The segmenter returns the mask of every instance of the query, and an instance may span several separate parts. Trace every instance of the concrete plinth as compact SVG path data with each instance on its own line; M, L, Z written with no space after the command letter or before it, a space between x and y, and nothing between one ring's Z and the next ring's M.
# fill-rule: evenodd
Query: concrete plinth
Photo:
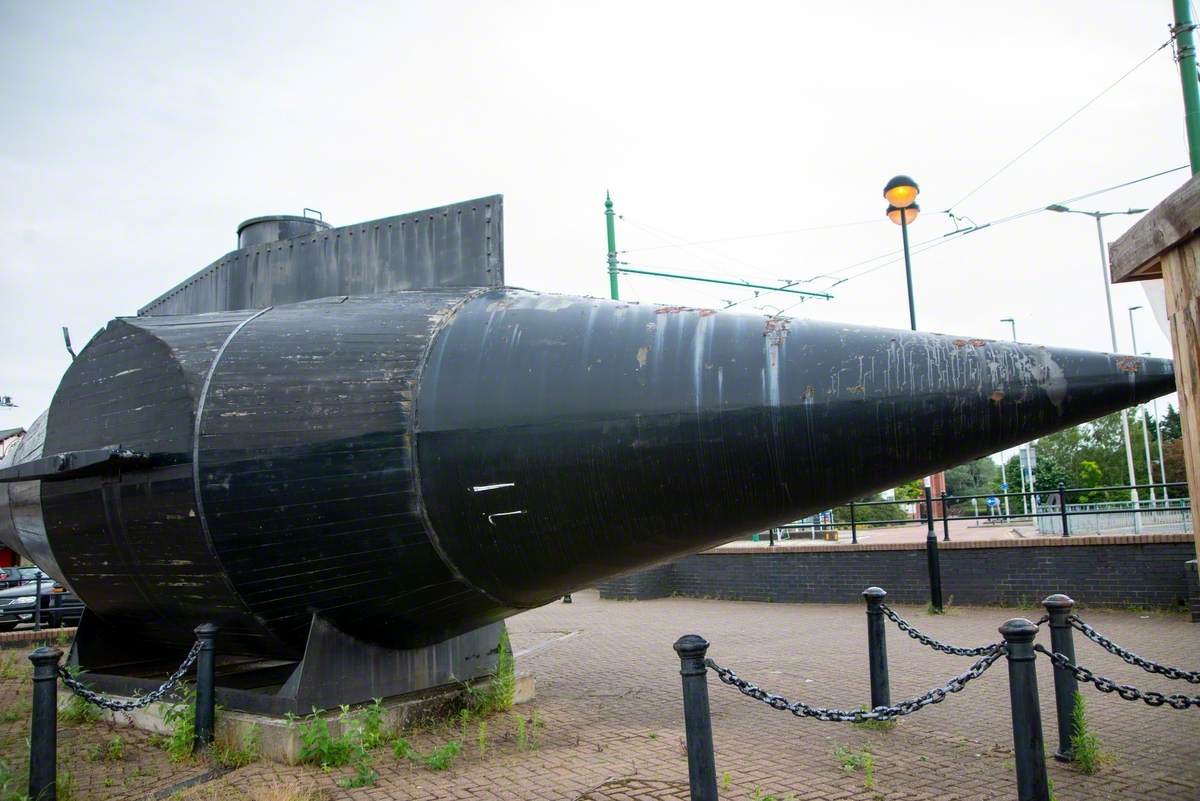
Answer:
M240 746L252 729L257 729L260 758L289 764L297 764L300 751L300 728L282 716L220 710L216 722L216 736L219 742ZM422 720L451 716L466 704L467 684L458 684L439 687L417 693L383 699L383 730L391 732ZM104 719L118 725L129 725L149 732L168 733L171 729L164 721L164 714L171 705L162 701L132 712L104 712ZM515 677L514 705L532 701L535 694L535 681L532 673L518 673ZM322 711L319 716L328 722L332 734L338 737L342 732L341 710ZM490 678L470 683L473 689L486 690L490 683ZM63 689L60 693L60 706L68 700L70 692ZM361 709L363 704L351 709Z

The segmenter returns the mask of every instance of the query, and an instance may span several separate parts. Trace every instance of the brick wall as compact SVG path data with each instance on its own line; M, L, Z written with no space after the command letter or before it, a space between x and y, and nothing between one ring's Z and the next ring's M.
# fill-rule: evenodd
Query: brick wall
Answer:
M970 605L1036 603L1051 593L1063 592L1085 605L1114 605L1175 606L1185 603L1188 594L1185 561L1195 558L1194 540L1187 534L939 543L944 598L954 603ZM773 547L727 546L598 584L602 599L646 599L672 595L776 602L861 603L861 591L871 585L883 587L896 602L924 603L929 599L925 543L878 545L790 545Z

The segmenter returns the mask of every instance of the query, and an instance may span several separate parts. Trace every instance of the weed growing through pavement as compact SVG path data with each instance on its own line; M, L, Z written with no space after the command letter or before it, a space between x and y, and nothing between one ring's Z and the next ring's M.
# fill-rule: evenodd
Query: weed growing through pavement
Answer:
M487 720L480 720L478 724L477 738L479 755L481 759L484 757L487 749Z
M839 761L843 770L848 773L853 771L860 770L864 773L864 784L867 790L873 790L875 786L874 773L874 761L870 751L864 748L861 752L855 752L839 745L834 751L834 755Z
M1089 730L1085 700L1080 692L1076 692L1072 712L1072 726L1071 745L1074 758L1073 765L1080 771L1089 775L1096 774L1107 760L1107 756L1101 752L1099 738L1095 733Z
M866 730L883 731L889 731L895 728L898 722L895 718L884 720L866 719L854 722L852 725L858 728ZM861 711L866 712L871 710L865 705L860 706Z
M260 755L260 731L257 724L252 724L243 734L240 742L231 742L227 740L220 740L214 744L212 751L213 760L222 767L232 769L241 768L258 760Z

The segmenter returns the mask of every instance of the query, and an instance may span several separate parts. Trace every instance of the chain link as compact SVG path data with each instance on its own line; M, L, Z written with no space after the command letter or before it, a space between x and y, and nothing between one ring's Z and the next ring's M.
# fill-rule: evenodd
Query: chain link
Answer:
M963 656L979 656L990 654L1003 647L1003 643L995 643L990 645L971 648L954 647L941 642L930 636L925 634L901 617L885 603L879 603L880 608L885 616L892 621L912 638L935 650L952 655Z
M1165 695L1155 691L1143 691L1130 685L1119 684L1108 678L1096 675L1093 671L1075 664L1063 654L1051 651L1037 643L1035 650L1048 656L1056 666L1070 671L1078 681L1093 684L1100 691L1106 693L1116 692L1124 700L1141 700L1154 708L1166 704L1176 709L1186 709L1191 706L1200 707L1200 696L1189 696L1182 694Z
M830 709L810 706L799 701L789 701L785 698L767 692L737 676L732 670L720 667L712 659L705 659L705 665L714 671L722 682L734 687L747 696L763 702L775 709L789 711L797 717L811 717L820 720L859 723L867 721L885 721L914 712L926 706L942 702L951 693L960 692L968 682L984 673L1004 652L1003 644L997 643L989 652L982 656L965 672L949 680L946 685L932 689L919 697L902 701L892 706L880 706L870 710L848 710Z
M1200 671L1190 671L1163 665L1147 660L1128 650L1116 644L1075 615L1071 615L1067 618L1073 627L1106 650L1122 659L1129 664L1139 667L1148 672L1162 675L1172 680L1183 680L1195 684L1200 684Z
M171 674L163 684L146 695L130 700L116 700L91 690L83 683L72 677L64 667L58 667L58 675L70 690L85 701L105 709L116 711L129 711L142 708L159 700L172 690L196 660L201 648L201 642L197 641L193 645L183 662L175 672Z

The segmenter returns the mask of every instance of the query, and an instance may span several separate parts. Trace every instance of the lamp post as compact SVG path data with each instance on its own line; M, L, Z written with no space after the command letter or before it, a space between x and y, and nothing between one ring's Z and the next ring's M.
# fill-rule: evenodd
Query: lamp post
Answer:
M1132 209L1108 212L1075 210L1059 204L1053 204L1046 207L1047 210L1062 213L1074 213L1092 217L1096 223L1100 255L1100 263L1110 328L1112 352L1118 352L1117 338L1108 273L1108 263L1102 224L1102 219L1107 216L1141 214L1147 209ZM1131 440L1129 430L1128 417L1122 409L1121 418L1130 485L1136 485L1137 481L1132 454ZM1134 508L1134 531L1140 533L1141 528L1138 510L1139 497L1137 489L1131 489L1131 498Z
M1143 406L1141 410L1142 414L1143 434L1145 457L1148 480L1148 484L1153 485L1154 479L1149 438L1149 414L1147 409ZM1133 312L1143 308L1140 304L1128 308L1133 353L1137 354L1136 337L1136 331ZM1153 509L1156 499L1156 492L1152 485L1149 490L1151 503Z
M885 212L891 221L901 226L904 261L905 265L910 322L911 329L915 331L917 327L916 321L909 244L907 230L908 224L916 220L920 210L919 205L915 202L920 189L913 179L904 175L899 175L892 178L885 186L883 196L890 203Z
M1156 436L1158 452L1158 459L1160 471L1160 481L1163 485L1162 488L1162 497L1164 501L1168 501L1169 497L1163 452L1161 419L1158 412L1156 397L1152 402L1153 413L1155 422ZM1141 354L1147 357L1152 355L1148 352ZM1164 504L1165 508L1169 504Z
M911 331L917 331L909 244L907 230L908 225L917 219L920 211L919 205L915 202L920 190L916 182L908 175L898 175L887 181L882 194L889 204L885 213L890 220L901 227ZM932 477L926 476L924 480L924 497L927 525L927 558L930 581L932 607L940 614L943 608L937 538L934 529ZM943 518L947 513L945 506L944 479L940 483Z

